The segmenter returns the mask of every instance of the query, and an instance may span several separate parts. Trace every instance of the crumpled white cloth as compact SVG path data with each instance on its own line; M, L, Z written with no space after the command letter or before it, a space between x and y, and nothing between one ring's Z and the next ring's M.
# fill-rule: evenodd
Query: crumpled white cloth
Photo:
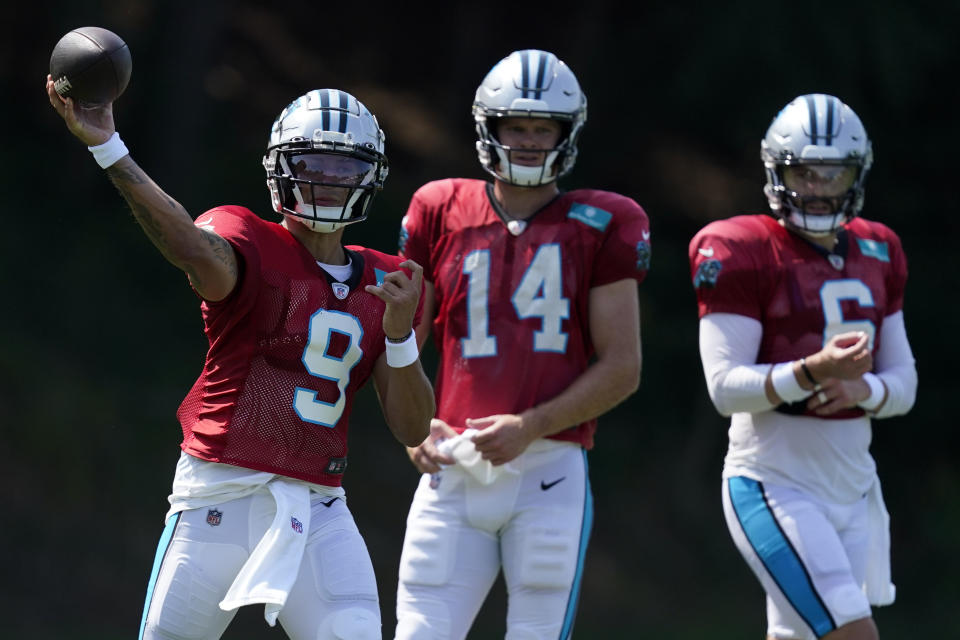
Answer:
M271 626L275 626L277 618L297 577L303 556L310 523L310 491L306 484L277 479L266 484L276 503L276 516L237 575L224 598L219 605L222 610L229 611L248 604L265 603L265 620Z
M502 465L494 465L487 460L483 459L473 443L473 438L479 431L468 428L457 436L441 441L437 446L438 450L445 455L453 457L459 466L481 484L486 485L492 484L502 473L520 473L509 463Z
M879 480L875 479L873 485L867 494L868 524L870 530L868 546L868 559L864 587L864 591L871 605L884 606L894 602L896 594L896 587L891 581L889 515L885 507Z

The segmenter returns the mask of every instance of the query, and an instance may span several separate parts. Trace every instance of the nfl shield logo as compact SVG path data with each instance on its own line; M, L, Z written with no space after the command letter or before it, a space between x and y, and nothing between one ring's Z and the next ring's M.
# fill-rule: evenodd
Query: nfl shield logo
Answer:
M336 282L331 285L336 298L342 300L346 298L349 292L349 287L342 283Z
M206 521L210 526L220 526L222 517L222 512L216 509L210 509L207 514Z

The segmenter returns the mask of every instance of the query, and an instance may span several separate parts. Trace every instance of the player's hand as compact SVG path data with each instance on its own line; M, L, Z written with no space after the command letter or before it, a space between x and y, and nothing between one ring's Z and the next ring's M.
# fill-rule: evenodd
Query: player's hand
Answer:
M388 274L384 277L382 286L368 285L364 289L387 303L382 322L385 334L390 338L399 339L405 337L410 333L418 304L423 280L423 268L413 260L407 259L399 265L410 269L413 275L412 279L407 277L403 271L395 271Z
M873 364L868 335L864 332L850 332L832 336L822 350L807 358L806 362L816 380L822 384L827 378L837 378L847 380L854 380L860 378L863 374L872 370Z
M444 421L434 418L430 425L430 434L418 447L407 447L408 455L416 468L422 473L435 473L441 470L441 465L455 464L455 460L451 457L443 454L438 450L437 445L443 440L457 436L457 432Z
M831 378L824 380L821 384L821 389L810 397L807 402L807 408L819 415L830 415L842 410L854 407L870 396L870 389L868 383L862 377L849 380Z
M115 133L115 128L112 110L112 103L102 105L90 106L77 104L72 98L61 98L55 91L52 77L47 74L46 89L51 106L64 120L69 130L82 142L87 146L95 146L105 143Z
M481 453L481 457L494 465L500 465L508 463L524 452L535 437L531 437L530 430L523 428L523 419L520 415L510 414L501 414L475 419L467 419L466 423L467 427L479 430L472 440L477 450Z

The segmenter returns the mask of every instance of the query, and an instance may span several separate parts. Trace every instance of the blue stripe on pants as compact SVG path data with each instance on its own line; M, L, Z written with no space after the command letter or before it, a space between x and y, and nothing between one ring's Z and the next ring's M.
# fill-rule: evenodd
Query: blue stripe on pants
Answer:
M746 538L762 562L767 571L791 605L816 634L818 638L836 629L836 624L814 587L805 566L792 545L780 527L766 501L762 484L754 480L743 477L728 478L728 488L731 502Z
M589 477L589 471L587 461L587 454L585 449L582 453L584 462L585 494L584 509L579 548L577 566L566 611L560 636L560 640L565 640L571 636L577 611L584 566L585 557L593 521L593 500Z
M162 562L165 556L177 524L183 512L178 512L168 519L159 543L148 585L143 611L138 637L142 640L144 632L147 616L158 576Z

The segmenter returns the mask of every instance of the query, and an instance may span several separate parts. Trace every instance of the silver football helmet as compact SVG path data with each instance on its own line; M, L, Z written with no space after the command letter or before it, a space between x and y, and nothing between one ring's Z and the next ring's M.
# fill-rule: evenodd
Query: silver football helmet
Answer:
M765 167L767 180L764 188L771 210L790 226L815 236L825 236L834 233L847 221L860 213L864 198L864 183L873 161L872 147L864 127L856 113L836 97L824 94L810 94L797 97L782 109L772 122L761 143L761 157Z
M530 49L513 52L494 66L477 89L472 109L478 138L476 145L480 162L484 169L497 179L518 186L538 186L552 182L565 175L574 167L577 153L577 142L586 119L587 101L573 72L553 54L545 51ZM500 144L497 135L497 120L508 117L541 118L554 120L561 124L561 137L553 149L544 149L545 158L541 166L525 166L511 162L511 148Z
M334 89L311 90L291 102L280 114L273 124L263 164L274 210L285 216L291 216L312 230L318 232L332 232L348 224L364 220L375 193L382 188L388 172L388 163L384 151L385 136L373 114L351 94Z

